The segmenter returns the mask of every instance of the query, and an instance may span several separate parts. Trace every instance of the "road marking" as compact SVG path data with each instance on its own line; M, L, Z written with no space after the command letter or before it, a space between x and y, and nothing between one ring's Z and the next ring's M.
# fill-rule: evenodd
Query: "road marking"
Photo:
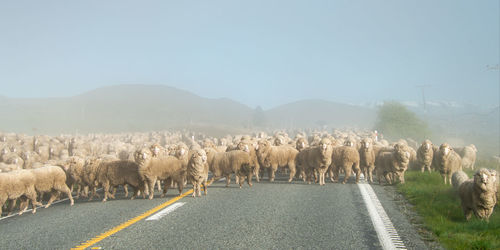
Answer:
M192 193L194 189L192 189L154 208L132 219L131 219L124 223L102 234L97 236L86 242L80 245L71 249L83 249L87 248L120 231L155 213L164 208L174 203L188 195Z
M161 218L175 210L185 204L185 202L177 202L179 203L175 203L159 212L147 218L146 221L157 220L161 219Z
M18 213L15 213L11 214L11 215L0 218L0 222L2 220L16 216L20 216L19 215ZM51 206L55 204L63 202L69 200L69 198L65 198L65 199L58 200L53 202L51 205ZM33 210L34 209L28 209L22 214L29 212ZM40 206L36 206L37 209L42 208L44 208L44 205ZM95 191L100 191L102 188L98 189Z
M376 195L373 189L369 184L363 183L358 183L359 188L362 196L367 208L378 237L383 249L406 249L404 243L399 236L394 226L389 218L386 213L382 205Z

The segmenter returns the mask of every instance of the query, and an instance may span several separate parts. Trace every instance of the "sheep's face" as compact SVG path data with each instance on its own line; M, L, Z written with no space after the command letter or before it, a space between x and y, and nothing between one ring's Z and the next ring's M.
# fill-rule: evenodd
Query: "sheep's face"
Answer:
M261 142L260 140L257 146L257 149L255 149L261 152L264 152L265 151L271 146L269 142L270 141L265 140L261 140Z
M296 146L297 150L301 151L302 149L306 148L306 144L304 139L300 139L298 140L297 141Z
M206 163L207 159L207 155L206 155L205 151L200 149L201 150L196 150L192 155L191 157L194 162L199 164L203 164Z
M440 151L443 156L447 156L450 152L452 150L450 146L447 144L445 143L441 145L439 151L440 149Z
M424 150L427 151L431 150L432 148L432 142L428 140L425 140L421 145Z
M402 147L399 147L395 150L396 158L404 164L405 164L409 163L410 157L411 155L409 151Z
M370 149L371 148L372 148L371 140L369 139L364 139L361 143L361 147L366 151Z
M159 155L160 151L160 146L156 144L152 145L150 149L152 153L153 156L156 157Z
M496 175L486 169L479 169L474 176L474 181L475 185L483 191L488 191L489 188L493 188L496 184Z
M248 144L243 142L239 142L241 143L238 143L237 147L238 149L246 152L250 152L250 149Z
M147 152L144 150L137 150L135 154L134 155L135 162L140 165L141 164L142 164L148 160L150 158L148 152Z

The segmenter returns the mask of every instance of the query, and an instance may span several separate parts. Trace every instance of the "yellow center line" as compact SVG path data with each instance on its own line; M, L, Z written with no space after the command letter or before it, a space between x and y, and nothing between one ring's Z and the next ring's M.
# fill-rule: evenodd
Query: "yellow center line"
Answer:
M185 197L193 192L193 189L192 189L154 208L132 219L131 219L124 223L102 234L97 236L82 244L71 249L82 250L91 246L116 233L130 226L147 217L168 206Z
M80 245L73 248L72 249L78 250L82 250L91 246L116 233L126 228L147 217L168 206L172 204L190 194L195 190L192 189L154 208L132 219L131 219L124 223L102 234L97 236L86 242ZM207 182L207 187L213 183L213 179Z

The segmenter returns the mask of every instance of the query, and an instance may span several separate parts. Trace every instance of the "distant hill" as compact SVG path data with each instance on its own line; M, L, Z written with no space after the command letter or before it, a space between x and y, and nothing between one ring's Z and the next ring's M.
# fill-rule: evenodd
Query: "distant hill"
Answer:
M243 123L250 117L253 110L244 105L228 99L210 99L200 97L189 92L170 87L158 85L118 85L109 87L100 88L77 96L66 98L26 99L0 99L0 115L5 118L0 126L0 130L12 132L57 134L61 133L116 132L150 131L154 130L175 129L192 126L243 127Z
M370 128L373 123L376 113L370 109L319 100L305 100L280 106L267 111L260 111L260 115L265 121L261 124L255 124L256 110L235 101L226 98L214 99L200 97L190 92L162 85L118 85L101 88L68 98L0 98L1 131L32 134L89 133L109 133L162 130L169 129L192 129L211 134L218 135L229 133L244 133L252 130L286 128L354 127Z

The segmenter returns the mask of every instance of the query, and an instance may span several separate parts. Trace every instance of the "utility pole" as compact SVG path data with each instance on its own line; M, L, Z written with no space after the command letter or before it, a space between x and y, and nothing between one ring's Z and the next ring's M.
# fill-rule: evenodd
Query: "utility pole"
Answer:
M424 112L427 113L426 105L425 92L425 88L431 87L431 85L427 84L423 84L425 85L417 85L416 87L420 88L422 93L423 103L424 108Z

